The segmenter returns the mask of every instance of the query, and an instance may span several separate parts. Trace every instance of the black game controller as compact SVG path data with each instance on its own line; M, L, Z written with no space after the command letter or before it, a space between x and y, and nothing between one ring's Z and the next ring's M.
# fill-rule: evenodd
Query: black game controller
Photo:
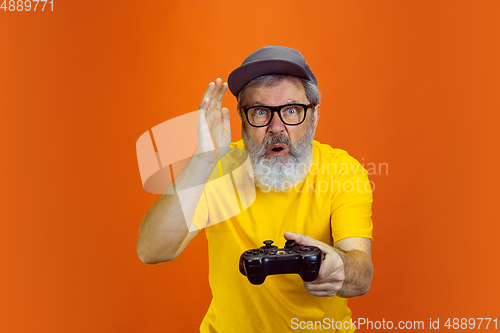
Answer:
M239 263L239 269L242 274L246 276L251 283L255 285L262 284L268 275L279 274L298 273L304 281L312 281L316 279L319 271L322 259L322 252L317 246L304 246L292 240L287 240L284 248L279 250L277 246L272 245L273 240L264 241L265 246L255 249L246 251L241 255Z

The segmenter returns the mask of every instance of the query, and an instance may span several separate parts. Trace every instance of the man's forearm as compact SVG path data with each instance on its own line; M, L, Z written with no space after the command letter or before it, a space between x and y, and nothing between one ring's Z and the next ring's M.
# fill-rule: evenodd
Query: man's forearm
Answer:
M177 251L188 234L193 218L196 207L203 191L204 187L199 185L206 184L216 164L209 164L197 159L196 154L182 173L165 193L160 196L150 209L143 220L139 232L139 236L137 244L137 252L141 260L146 263L152 264L167 261L174 259ZM180 198L173 189L174 185L176 190L185 189L190 189L187 194L183 196L181 205Z
M338 296L346 298L358 296L361 296L367 293L370 288L371 281L373 274L373 267L370 256L366 253L358 250L350 251L343 251L335 247L335 251L339 254L343 262L345 276L342 287L337 293Z

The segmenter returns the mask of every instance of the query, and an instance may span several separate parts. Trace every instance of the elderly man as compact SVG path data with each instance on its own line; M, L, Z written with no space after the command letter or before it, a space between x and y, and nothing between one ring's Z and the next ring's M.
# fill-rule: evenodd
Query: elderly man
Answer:
M194 186L207 182L218 161L227 153L229 146L246 149L250 159L256 190L255 201L248 209L218 224L208 224L206 231L209 247L209 277L213 300L200 328L202 332L288 332L292 330L310 329L320 331L352 332L355 327L350 324L350 311L347 305L347 298L365 294L369 290L373 270L371 260L372 223L371 216L372 195L366 172L359 163L345 152L312 140L320 118L320 97L315 76L301 54L293 49L277 46L268 46L254 52L230 74L227 85L220 79L210 83L201 103L198 130L198 151L175 182L176 186L184 188L195 187L181 203L175 194L162 194L147 214L141 225L137 247L140 260L150 264L169 261L177 257L198 232L210 222L211 209L202 186ZM296 274L272 275L262 285L252 285L237 269L238 260L243 251L261 246L263 240L272 239L281 247L284 237L300 244L318 246L324 254L317 280L305 282ZM222 98L228 87L237 98L239 115L242 122L242 140L230 144L230 111L221 107Z

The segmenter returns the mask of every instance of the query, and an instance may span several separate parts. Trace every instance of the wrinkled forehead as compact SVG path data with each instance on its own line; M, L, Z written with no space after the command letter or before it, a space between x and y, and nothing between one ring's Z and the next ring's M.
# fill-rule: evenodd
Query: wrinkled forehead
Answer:
M266 81L255 84L250 83L245 88L240 101L241 106L260 105L276 106L291 103L307 103L307 98L305 93L305 89L301 81L295 77L290 76L286 77L283 77L266 82Z

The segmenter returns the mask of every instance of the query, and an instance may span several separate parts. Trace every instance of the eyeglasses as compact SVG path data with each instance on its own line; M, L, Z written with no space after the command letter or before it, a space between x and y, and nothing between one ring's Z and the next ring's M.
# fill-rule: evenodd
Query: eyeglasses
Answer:
M241 108L241 111L245 113L247 119L250 125L254 127L263 127L268 125L271 123L274 113L277 112L282 122L286 125L293 126L301 124L305 119L308 108L314 108L313 104L306 105L304 104L288 104L286 105L278 106L274 107L270 106L254 106Z

